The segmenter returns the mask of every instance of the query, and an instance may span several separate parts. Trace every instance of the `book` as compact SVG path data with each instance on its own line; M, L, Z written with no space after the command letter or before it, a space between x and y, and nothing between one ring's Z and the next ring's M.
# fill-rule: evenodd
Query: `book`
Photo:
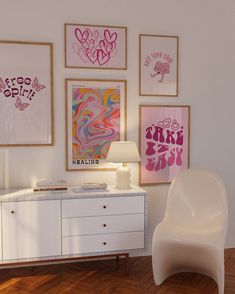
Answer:
M38 182L37 180L36 187L48 188L49 187L62 187L67 186L67 184L66 180L39 180Z
M103 183L99 182L96 182L92 183L84 183L80 185L80 189L83 190L89 191L92 190L107 190L107 184L102 182Z
M33 190L35 192L51 191L67 191L68 189L68 187L62 186L47 186L49 187L43 186L45 187L34 187Z

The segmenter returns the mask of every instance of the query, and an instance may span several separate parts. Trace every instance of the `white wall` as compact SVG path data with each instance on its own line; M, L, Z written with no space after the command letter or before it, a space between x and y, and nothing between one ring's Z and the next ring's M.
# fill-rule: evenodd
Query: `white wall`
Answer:
M227 247L235 247L235 187L234 183L235 143L235 135L234 131L235 119L234 111L235 107L235 0L98 0L42 0L38 1L26 0L0 0L0 40L7 40L46 41L54 43L54 115L55 145L51 147L16 147L0 149L0 186L19 187L31 186L36 179L49 178L65 178L72 184L88 181L103 180L112 185L115 179L114 172L65 172L65 98L64 79L69 77L82 78L127 79L128 114L127 119L128 139L138 141L138 104L143 103L166 104L191 104L191 138L190 142L191 156L191 167L203 167L210 168L218 172L224 178L229 198L229 229L227 241ZM64 25L66 23L77 23L128 26L128 71L64 69ZM178 35L180 39L179 74L179 97L175 98L147 97L138 97L138 33L173 35ZM148 192L149 205L148 248L150 249L153 229L163 216L169 185L158 185L145 188ZM138 165L132 164L133 182L138 183Z

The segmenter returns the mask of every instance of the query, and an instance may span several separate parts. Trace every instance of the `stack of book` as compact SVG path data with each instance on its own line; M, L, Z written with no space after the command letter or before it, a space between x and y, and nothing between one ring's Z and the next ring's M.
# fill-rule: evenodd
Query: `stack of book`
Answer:
M64 180L41 180L36 183L36 187L33 188L34 193L35 192L52 191L66 191L68 190L68 186L66 181Z
M97 183L84 183L79 186L79 187L74 189L75 192L81 192L98 191L107 191L107 184L102 182L97 182L99 183L95 182Z

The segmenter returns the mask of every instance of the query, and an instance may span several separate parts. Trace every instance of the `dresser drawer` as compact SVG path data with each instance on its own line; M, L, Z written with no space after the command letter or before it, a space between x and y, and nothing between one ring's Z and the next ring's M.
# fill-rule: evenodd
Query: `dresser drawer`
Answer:
M62 200L62 218L69 217L95 216L101 215L121 214L144 213L144 196L133 196L129 197L106 197L100 198L78 199L74 199Z
M86 235L91 234L99 234L121 232L144 231L144 214L131 214L127 215L115 215L105 216L91 217L69 218L64 218L62 221L62 236Z
M90 235L80 236L62 237L62 255L72 254L76 254L97 252L114 251L131 249L135 249L144 248L144 232L133 232L129 233L120 233L110 234Z

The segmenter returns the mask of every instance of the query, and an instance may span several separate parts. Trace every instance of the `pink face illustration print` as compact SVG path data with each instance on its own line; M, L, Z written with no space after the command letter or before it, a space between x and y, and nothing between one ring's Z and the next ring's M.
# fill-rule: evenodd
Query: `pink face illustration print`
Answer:
M150 74L152 78L157 77L155 76L160 76L160 80L157 81L160 83L162 83L164 79L165 75L165 74L169 74L170 72L170 64L167 62L163 62L157 61L155 64L154 68L153 69L154 73L152 73Z

